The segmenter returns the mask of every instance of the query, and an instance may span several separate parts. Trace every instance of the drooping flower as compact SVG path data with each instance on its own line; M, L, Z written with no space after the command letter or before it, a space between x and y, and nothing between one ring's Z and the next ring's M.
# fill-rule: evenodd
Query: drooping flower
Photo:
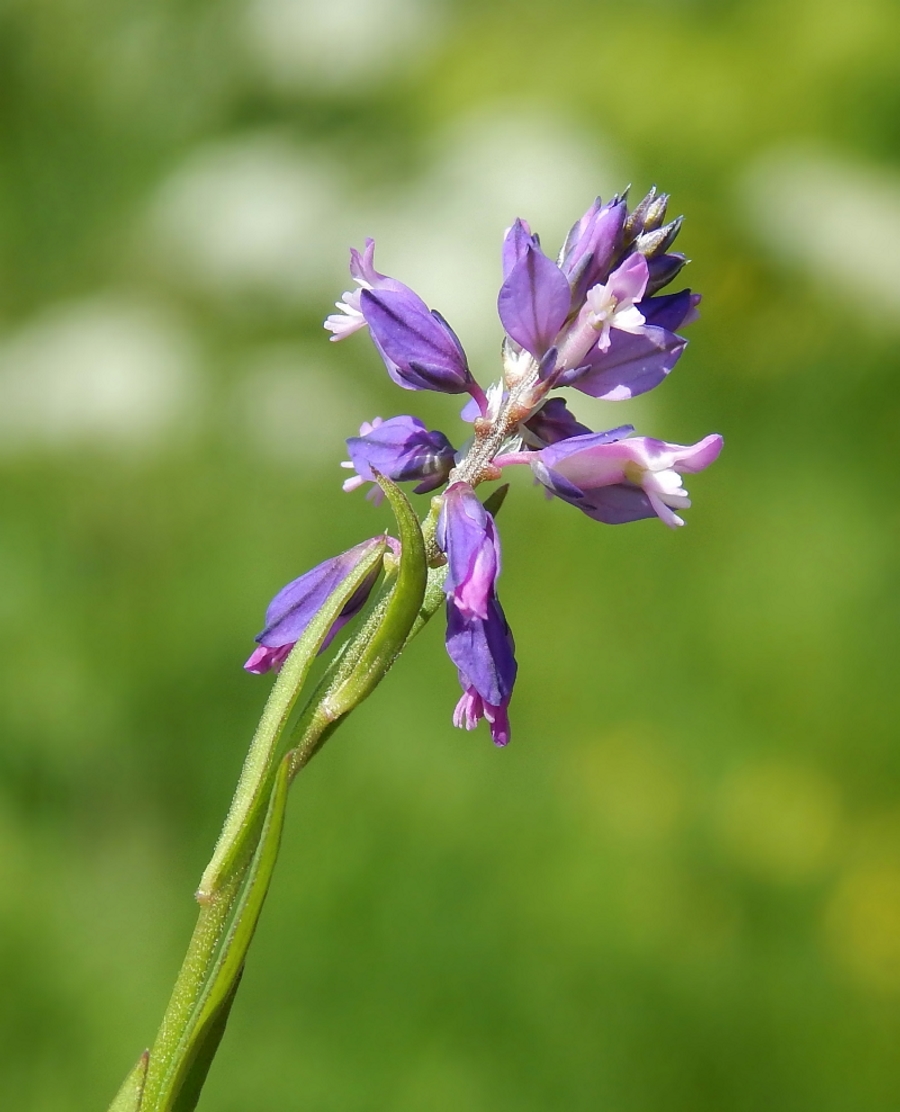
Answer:
M341 466L355 470L356 474L344 482L343 489L349 492L368 482L375 482L374 470L396 482L419 480L414 493L426 493L444 484L454 463L455 450L443 433L437 430L428 431L422 421L412 416L398 416L384 421L379 417L362 425L359 436L349 438L346 442L351 459ZM380 487L372 487L373 501L380 504L382 493Z
M576 506L593 519L610 524L617 524L657 516L671 528L684 524L675 511L689 507L690 500L682 482L681 474L699 472L714 462L722 448L722 437L714 434L689 447L643 437L623 437L623 429L579 436L553 444L532 454L531 464L536 477L556 495Z
M500 571L500 547L493 517L484 507L469 484L459 481L451 485L445 493L436 531L436 543L447 556L448 566L444 589L453 606L466 618L488 619L489 603L495 592L496 581Z
M265 627L255 640L260 644L243 666L246 670L258 674L280 668L292 648L329 597L367 555L384 546L386 537L380 536L366 541L320 564L288 584L277 593L267 608ZM381 566L377 564L344 606L320 647L320 652L325 650L339 631L363 608L380 574Z
M453 601L448 599L446 649L457 670L463 694L454 711L453 722L458 727L473 729L482 717L488 721L493 741L499 746L507 745L510 737L508 708L517 672L513 638L501 606L495 596L488 600L485 618L466 618Z

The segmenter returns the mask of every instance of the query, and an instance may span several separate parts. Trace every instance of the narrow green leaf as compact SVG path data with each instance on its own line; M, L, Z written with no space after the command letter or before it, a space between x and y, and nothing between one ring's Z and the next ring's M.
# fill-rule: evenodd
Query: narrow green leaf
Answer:
M191 1112L199 1097L203 1082L225 1028L229 1011L241 977L246 954L256 928L277 858L284 818L289 783L290 754L280 762L257 846L250 863L226 931L221 941L211 970L190 1021L173 1055L173 1066L161 1089L158 1112Z
M109 1108L108 1112L140 1112L149 1059L149 1051L144 1051L138 1061L129 1073Z
M278 754L278 745L281 734L323 641L346 603L383 558L387 545L382 541L373 545L350 574L328 598L296 644L284 664L274 684L249 750L229 813L210 862L201 879L197 895L201 903L208 900L232 867L244 841L241 834L259 821Z
M193 1112L198 1102L202 1089L225 1030L233 1002L243 974L242 969L234 982L229 995L216 1013L205 1034L199 1042L196 1054L190 1066L172 1107L172 1112Z

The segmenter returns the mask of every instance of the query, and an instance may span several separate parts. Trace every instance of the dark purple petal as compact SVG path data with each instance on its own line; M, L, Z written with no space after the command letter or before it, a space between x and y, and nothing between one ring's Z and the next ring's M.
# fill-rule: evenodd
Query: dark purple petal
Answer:
M605 524L623 524L656 516L656 512L646 494L641 488L623 484L617 484L590 491L587 497L574 504L590 518Z
M473 687L484 702L494 707L503 707L509 702L517 672L512 635L498 600L494 597L489 602L486 619L466 618L450 600L447 606L447 631L446 646L448 654L458 670L460 683L464 690Z
M510 337L537 358L541 357L551 345L569 314L571 295L568 282L559 267L534 245L528 245L502 285L498 299L498 311L503 325Z
M440 318L433 315L423 301L411 291L381 290L377 291L363 290L360 295L360 304L374 342L393 380L406 389L430 389L448 393L462 393L468 390L471 379L466 360L456 337Z
M700 301L700 296L687 289L674 294L645 298L638 306L648 324L663 328L671 332L675 332L682 327L693 322L698 316L696 308Z
M654 293L668 285L681 271L688 261L685 255L678 253L667 253L648 259L649 275L647 290L648 294Z
M399 416L379 423L364 435L347 439L348 452L357 475L365 481L376 481L372 468L396 482L419 480L420 485L415 488L417 493L425 493L443 484L454 464L455 450L443 433L437 430L428 431L418 418L410 416Z
M545 487L562 500L576 507L593 519L608 524L618 524L655 516L655 512L646 494L640 487L624 484L618 484L596 488L586 491L579 488L542 460L536 459L532 466L533 474Z
M255 640L267 649L278 649L293 645L300 637L331 594L347 577L365 556L384 543L384 537L377 537L360 544L335 557L325 561L290 583L277 593L267 609L265 628ZM376 566L346 604L328 634L320 651L325 649L340 629L362 609L380 573L380 567Z
M543 445L547 445L576 436L592 433L590 429L579 422L569 410L564 399L556 397L547 400L544 405L525 422L525 427Z
M504 238L502 249L502 268L504 279L508 277L513 268L524 256L529 246L536 246L536 238L532 235L529 225L523 220L517 219L507 232Z
M562 373L557 381L559 386L568 385L590 396L607 400L624 400L641 394L655 387L670 373L687 344L686 340L664 328L648 325L636 333L613 329L610 334L610 347L602 353L596 345L588 353L582 366ZM639 307L643 311L643 301Z
M468 484L460 482L452 485L445 493L436 531L437 544L447 556L448 568L444 586L445 592L462 614L475 618L487 618L488 600L492 597L500 570L500 546L493 519Z

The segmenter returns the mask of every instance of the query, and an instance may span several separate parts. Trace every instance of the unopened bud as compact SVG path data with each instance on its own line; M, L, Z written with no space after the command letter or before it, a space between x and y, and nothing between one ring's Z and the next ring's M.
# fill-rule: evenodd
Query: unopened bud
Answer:
M645 295L650 296L666 286L677 276L689 260L682 253L665 253L648 260L649 276Z
M668 224L653 231L647 232L638 236L635 245L636 250L649 259L665 252L675 239L682 225L683 217L679 217Z

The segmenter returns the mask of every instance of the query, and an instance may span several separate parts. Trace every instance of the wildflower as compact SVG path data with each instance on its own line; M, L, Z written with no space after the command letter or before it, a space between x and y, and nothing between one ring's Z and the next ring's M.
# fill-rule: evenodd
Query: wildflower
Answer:
M410 416L399 416L384 421L379 417L360 426L360 436L350 438L346 441L351 460L343 463L343 467L355 470L356 474L344 482L343 489L349 492L368 482L375 482L374 470L396 482L419 480L414 493L425 493L444 485L454 462L455 450L444 434L436 430L429 432L418 418ZM377 504L381 502L381 490L377 486L371 491Z
M341 311L326 318L325 328L332 332L332 341L343 339L367 325L375 345L392 379L403 388L414 390L429 389L447 393L471 393L475 396L482 396L470 373L462 346L450 326L438 312L432 311L418 295L403 283L381 274L374 269L374 240L368 239L363 254L351 249L350 271L359 288L345 293L335 306Z
M657 516L672 528L685 524L674 510L688 508L691 503L681 479L682 474L698 472L713 463L722 449L722 437L714 434L691 446L683 446L645 437L621 438L627 429L583 435L555 443L533 454L532 468L536 477L556 495L573 504L594 519L611 525Z
M347 441L353 475L343 487L352 491L380 473L398 481L417 481L417 494L448 485L424 527L433 565L446 558L447 652L457 668L463 694L453 714L454 724L471 729L484 717L497 745L510 740L508 708L516 673L513 638L496 593L501 549L494 519L475 492L481 482L497 479L505 466L527 464L547 490L601 523L616 524L657 516L670 527L684 524L677 512L691 504L681 476L709 467L722 449L722 437L713 434L690 446L637 436L630 425L594 433L573 415L564 398L550 392L568 388L609 402L631 398L656 387L673 369L687 345L679 330L696 319L700 297L689 289L660 294L688 262L683 254L670 250L681 228L681 218L666 222L668 196L653 189L629 212L625 196L596 200L573 226L556 261L547 256L527 222L518 218L505 233L502 249L503 279L496 306L504 329L502 379L484 390L472 377L463 348L447 322L407 286L374 270L374 242L368 239L363 253L351 252L351 274L358 288L345 294L325 324L335 341L366 327L393 380L405 389L471 395L461 417L472 424L472 438L456 453L447 437L410 415L367 423ZM341 562L355 549L290 583L271 603L259 648L246 666L259 671L278 665L344 571ZM347 604L329 637L362 605L372 585L367 581Z
M378 536L362 543L320 564L288 584L277 593L267 608L265 629L255 638L259 645L243 666L246 670L257 674L279 669L295 644L331 594L367 554L384 545L386 537ZM324 651L336 635L364 606L380 572L380 565L376 566L345 604L318 651Z

